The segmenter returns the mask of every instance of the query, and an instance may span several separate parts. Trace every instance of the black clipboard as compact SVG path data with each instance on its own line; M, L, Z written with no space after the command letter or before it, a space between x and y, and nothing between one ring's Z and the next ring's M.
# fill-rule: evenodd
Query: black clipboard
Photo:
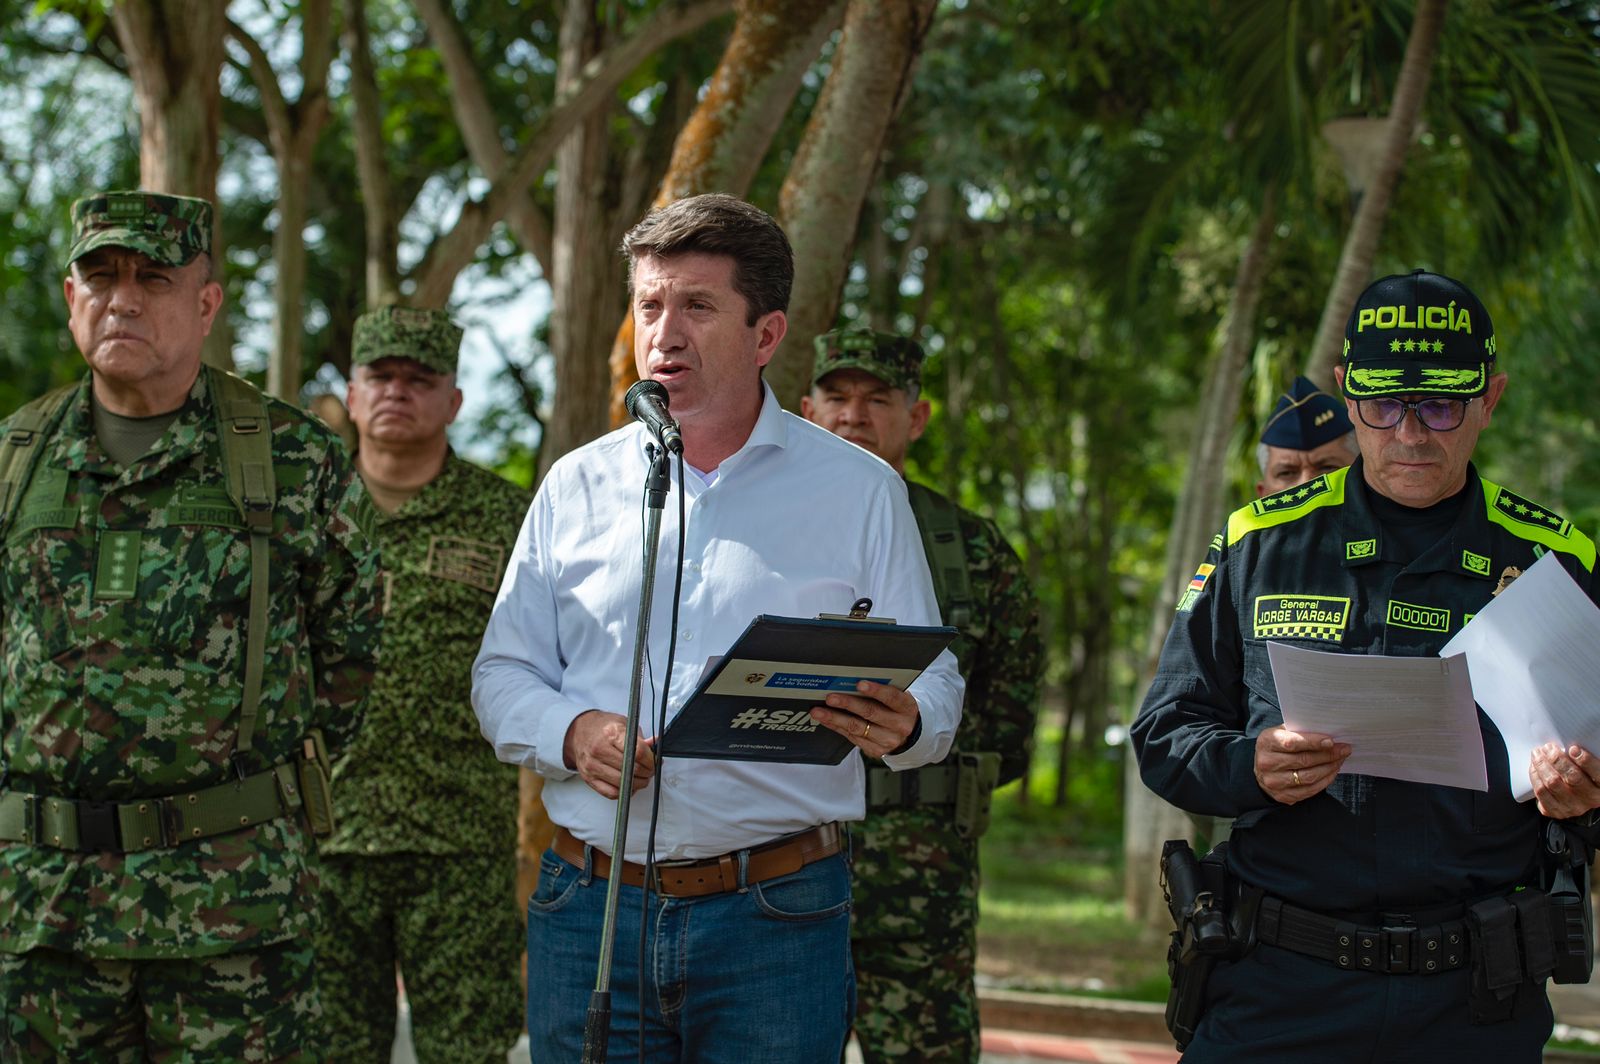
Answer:
M837 765L855 748L847 739L811 720L809 710L833 691L852 692L861 678L907 688L958 634L954 627L900 625L871 618L802 618L762 615L755 617L728 652L716 662L663 733L659 746L663 756L726 760Z

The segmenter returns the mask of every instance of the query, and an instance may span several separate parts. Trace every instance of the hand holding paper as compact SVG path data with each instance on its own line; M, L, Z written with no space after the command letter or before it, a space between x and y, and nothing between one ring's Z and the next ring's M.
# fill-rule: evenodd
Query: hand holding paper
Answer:
M1350 746L1325 735L1295 732L1287 728L1275 728L1262 732L1257 738L1254 773L1258 784L1269 797L1282 804L1291 805L1320 793L1331 783L1352 751Z
M1267 650L1286 727L1294 732L1322 734L1349 745L1352 750L1342 766L1343 771L1480 790L1488 788L1484 754L1465 660L1328 653L1302 649L1282 643L1268 643Z
M1534 749L1529 767L1529 775L1541 814L1558 819L1579 816L1600 804L1600 759L1577 745L1564 749L1553 742Z
M1554 553L1549 553L1524 572L1450 640L1440 654L1465 654L1471 666L1476 700L1495 724L1505 741L1512 794L1520 801L1535 796L1536 784L1544 781L1539 801L1564 809L1600 799L1600 791L1590 792L1581 781L1596 769L1591 755L1581 765L1564 752L1575 746L1590 752L1600 748L1600 610L1567 574ZM1537 750L1548 745L1542 763ZM1556 814L1567 817L1586 810Z

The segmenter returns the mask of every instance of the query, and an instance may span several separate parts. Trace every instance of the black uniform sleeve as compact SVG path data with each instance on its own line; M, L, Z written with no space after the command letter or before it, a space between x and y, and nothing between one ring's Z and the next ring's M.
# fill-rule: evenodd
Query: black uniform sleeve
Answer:
M1238 596L1237 560L1217 537L1194 579L1187 585L1163 647L1155 676L1130 733L1142 780L1152 791L1177 807L1197 814L1230 817L1274 804L1256 783L1253 769L1255 740L1245 733L1249 717L1243 673L1243 648L1235 602Z
M1563 821L1591 846L1600 845L1600 808L1572 818ZM1600 607L1600 561L1592 569L1585 571L1579 563L1569 562L1567 566L1569 572L1595 603ZM1590 753L1600 753L1592 749Z

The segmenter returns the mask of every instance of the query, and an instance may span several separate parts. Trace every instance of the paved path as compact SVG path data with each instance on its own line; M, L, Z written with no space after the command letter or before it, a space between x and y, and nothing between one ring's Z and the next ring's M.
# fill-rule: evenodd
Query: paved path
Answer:
M1069 999L1056 995L985 991L982 995L985 1019L981 1064L1038 1064L1042 1062L1078 1062L1082 1064L1174 1064L1179 1058L1161 1025L1161 1006L1142 1003ZM1594 1040L1600 1048L1600 983L1567 986L1551 985L1550 992L1557 1022L1557 1037ZM390 1064L417 1064L410 1038L409 1013L402 1005ZM508 1064L527 1064L529 1058L525 1042L508 1053ZM860 1055L852 1042L845 1064L860 1064ZM1546 1061L1594 1059L1546 1053Z

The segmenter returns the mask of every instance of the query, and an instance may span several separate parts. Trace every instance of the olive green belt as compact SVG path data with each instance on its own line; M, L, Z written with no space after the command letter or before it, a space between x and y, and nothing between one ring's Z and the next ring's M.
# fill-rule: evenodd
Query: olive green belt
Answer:
M74 799L12 791L0 791L0 840L82 852L126 853L177 846L181 843L235 831L291 814L303 805L295 767L288 763L242 778L187 793L121 802Z
M908 770L895 771L881 765L869 765L867 775L867 809L874 810L903 806L934 805L954 805L958 795L958 765L931 765Z

